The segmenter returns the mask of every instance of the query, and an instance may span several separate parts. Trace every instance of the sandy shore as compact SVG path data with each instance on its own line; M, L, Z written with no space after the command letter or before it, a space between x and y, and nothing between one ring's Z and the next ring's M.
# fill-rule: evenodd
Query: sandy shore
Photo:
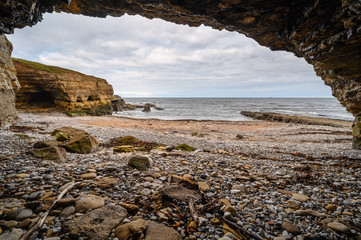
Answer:
M227 240L235 238L226 234L222 223L224 217L261 238L272 239L345 239L352 236L357 239L361 234L361 152L351 148L352 141L351 128L340 127L259 121L228 122L224 121L196 121L192 120L170 121L151 119L143 120L109 116L95 117L69 117L58 114L39 114L21 113L18 123L9 130L0 130L0 240L23 234L33 220L42 215L41 207L46 209L53 196L60 193L60 187L72 181L80 184L64 196L70 201L77 202L84 195L92 194L102 198L106 205L124 203L136 205L139 210L123 216L122 223L143 219L173 227L183 239L218 239ZM49 135L55 128L70 126L82 129L93 135L102 145L91 154L67 153L67 160L63 165L34 158L27 153L37 141L54 139ZM119 239L115 228L118 224L105 230L101 224L91 219L93 211L65 214L69 207L52 210L51 217L37 234L38 239L54 238L51 240L68 239L95 239L95 235L107 236L99 239ZM167 153L158 151L137 153L151 159L152 165L146 173L127 167L127 162L132 153L115 153L112 147L103 146L113 138L123 137L127 135L135 136L141 141L173 146L184 142L198 150L191 152L172 151ZM195 209L201 217L198 224L193 222L188 205L176 201L172 204L165 202L161 206L153 196L158 196L162 190L172 182L172 175L192 179L199 188L198 193L203 197L196 202ZM25 206L30 213L26 219L9 219L7 212ZM81 234L68 227L75 222L83 222L82 229L89 229ZM89 172L94 178L87 179L82 177ZM48 194L48 198L36 198L40 196ZM102 230L89 230L94 228Z

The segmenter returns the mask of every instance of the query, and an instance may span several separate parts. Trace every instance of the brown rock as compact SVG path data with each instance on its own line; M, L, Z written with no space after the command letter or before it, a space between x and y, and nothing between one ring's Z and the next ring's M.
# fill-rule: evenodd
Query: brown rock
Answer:
M350 228L343 224L338 222L332 222L327 224L327 227L337 232L344 233L346 234L350 232Z
M134 233L141 232L145 230L147 226L147 222L146 221L142 219L138 219L138 220L133 221L122 225L116 228L114 232L115 236L120 240L124 240L129 236Z
M71 152L78 153L90 153L95 150L98 146L98 141L92 136L88 134L84 134L82 135L76 135L74 136L64 145L65 149Z
M295 194L292 195L292 197L296 200L301 202L305 202L309 200L309 197L305 195L295 193Z
M127 211L131 212L135 212L139 210L139 206L138 206L134 204L121 203L119 204L127 210Z
M294 224L290 222L284 222L283 221L282 226L287 232L294 234L296 234L296 235L300 233L301 232L299 228L299 227Z
M8 40L5 35L0 35L0 96L0 128L7 127L14 123L17 118L17 111L15 107L15 95L16 91L21 87L16 76L16 71L12 62L11 55L13 48L12 44Z
M82 216L77 217L71 220L64 223L64 228L66 232L69 232L70 237L77 239L82 236L85 239L99 240L103 240L107 239L110 234L111 230L121 223L127 214L125 209L117 205L108 205L89 212Z
M182 238L180 234L177 231L170 227L164 226L166 225L156 223L154 222L148 221L148 226L146 230L145 239L146 240L182 240Z
M61 148L53 146L52 147L48 147L39 149L34 149L30 151L30 155L31 153L34 157L39 158L46 160L51 160L58 163L62 163L66 161L66 151L62 148Z
M81 178L86 179L92 179L97 177L97 174L95 173L85 173L81 175Z
M198 187L201 192L206 192L210 190L210 188L206 182L198 182Z
M105 205L104 201L101 197L93 195L84 195L86 196L82 196L76 199L75 206L75 208L77 212L83 210L95 209L101 207Z
M335 211L337 208L338 207L334 204L330 204L325 207L328 211Z
M322 213L320 213L316 211L309 209L305 210L296 210L295 213L300 215L303 216L307 216L322 217L326 217L329 215Z
M18 108L47 109L56 108L68 111L70 115L83 114L98 115L111 114L111 102L113 98L113 88L106 80L82 74L71 70L45 65L39 63L18 59L14 59L14 64L17 72L17 76L22 86L21 90L17 92L16 99Z

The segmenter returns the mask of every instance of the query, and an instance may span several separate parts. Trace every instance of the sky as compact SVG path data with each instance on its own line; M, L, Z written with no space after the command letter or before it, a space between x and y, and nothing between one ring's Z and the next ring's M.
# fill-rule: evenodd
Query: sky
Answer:
M16 29L15 34L7 36L14 46L13 57L40 62L45 64L67 68L105 79L113 86L115 93L123 97L332 97L331 91L315 73L311 65L307 64L304 59L295 57L292 53L280 51L274 52L241 34L224 30L220 31L203 26L196 28L183 25L178 25L158 19L151 20L138 16L125 15L119 18L108 17L100 19L62 13L44 14L44 20L31 28Z

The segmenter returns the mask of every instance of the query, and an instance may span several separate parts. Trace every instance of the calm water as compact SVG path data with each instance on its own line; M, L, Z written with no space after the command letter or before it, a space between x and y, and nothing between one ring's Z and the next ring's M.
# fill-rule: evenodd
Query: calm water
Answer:
M114 115L136 118L154 118L167 120L186 119L209 120L225 120L234 121L251 120L240 114L240 111L251 111L270 112L316 117L337 119L346 120L353 120L353 116L347 112L343 106L335 98L125 98L126 103L137 104L151 103L166 110L158 111L152 108L152 112L142 112L142 108L133 111L115 112Z

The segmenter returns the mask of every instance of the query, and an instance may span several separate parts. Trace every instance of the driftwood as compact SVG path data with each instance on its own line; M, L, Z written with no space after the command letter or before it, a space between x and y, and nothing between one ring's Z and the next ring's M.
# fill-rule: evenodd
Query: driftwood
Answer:
M194 201L193 197L190 197L189 200L189 206L191 214L195 222L196 222L200 225L201 223L198 215L195 209L194 205Z
M240 234L248 237L251 238L258 240L264 240L261 238L257 235L253 233L248 231L244 228L233 222L225 218L223 218L223 221L232 228L240 233Z
M78 182L79 183L74 183L70 185L60 193L60 194L57 198L52 204L49 208L42 216L37 223L22 236L19 240L27 240L31 234L42 226L46 218L55 205L65 194L67 192L71 189L76 185L80 183Z

